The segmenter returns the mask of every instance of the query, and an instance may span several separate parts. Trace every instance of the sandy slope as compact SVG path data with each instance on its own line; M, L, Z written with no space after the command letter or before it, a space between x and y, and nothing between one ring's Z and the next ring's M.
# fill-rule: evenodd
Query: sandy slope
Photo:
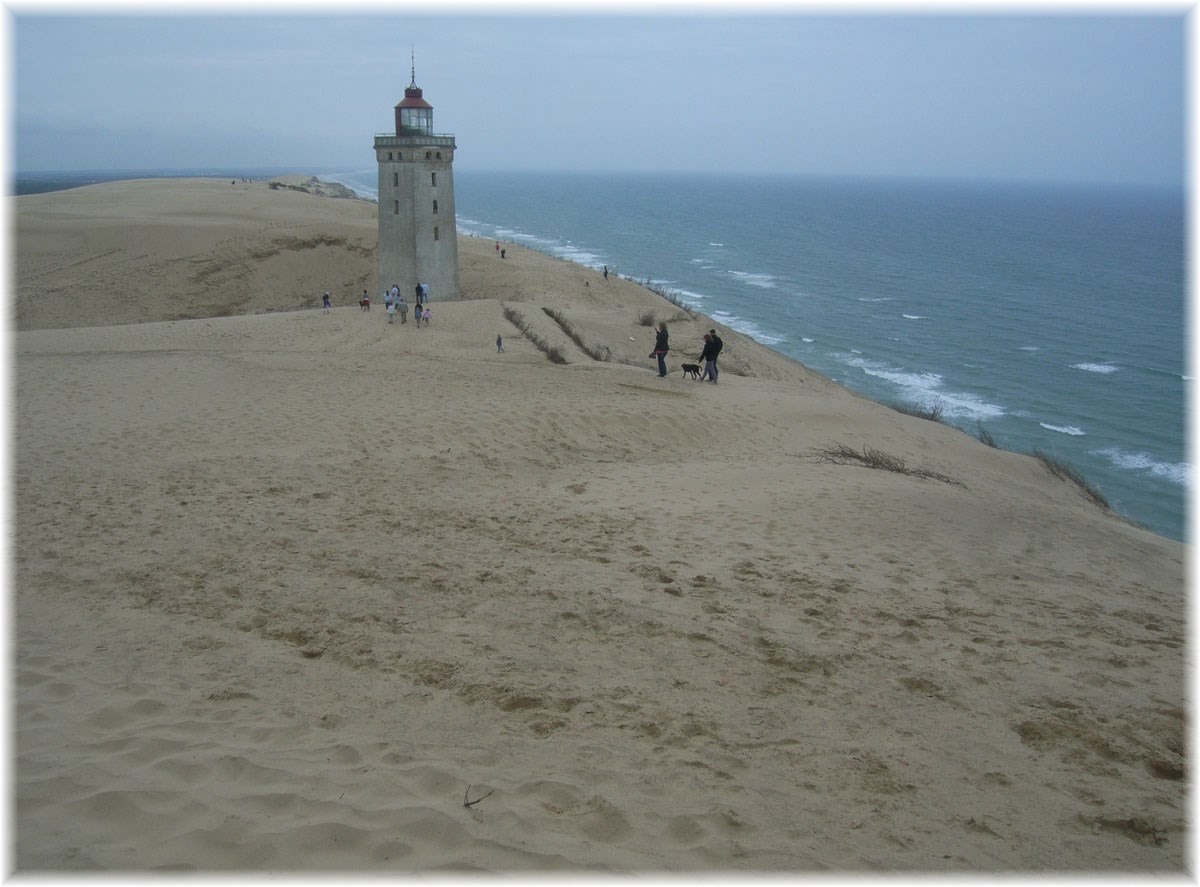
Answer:
M635 285L511 246L502 262L489 242L461 239L463 289L475 300L434 304L431 328L387 324L382 310L302 308L336 287L341 307L373 282L373 205L251 185L164 181L108 185L16 199L15 466L16 862L20 869L491 870L1184 871L1185 863L1183 547L1106 514L1031 458L990 449L960 432L876 405L729 331L720 386L655 377L645 356L653 339L640 314L678 318L677 308ZM938 478L827 462L817 454L835 444L876 448ZM568 357L554 366L503 317L507 305ZM674 319L671 341L694 354L708 319ZM590 359L542 308L556 308L608 362ZM275 313L167 321L223 310Z

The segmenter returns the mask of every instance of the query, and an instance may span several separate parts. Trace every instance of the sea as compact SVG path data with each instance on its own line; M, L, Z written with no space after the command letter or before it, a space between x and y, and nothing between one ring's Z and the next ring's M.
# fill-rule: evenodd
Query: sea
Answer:
M1077 472L1118 514L1160 535L1185 541L1192 472L1185 433L1189 376L1186 344L1185 191L1169 188L832 178L755 174L501 172L455 169L455 199L459 232L523 246L648 284L871 399L894 406L940 411L943 421L1012 451L1041 453ZM340 182L367 199L377 199L376 169L316 171L320 179Z

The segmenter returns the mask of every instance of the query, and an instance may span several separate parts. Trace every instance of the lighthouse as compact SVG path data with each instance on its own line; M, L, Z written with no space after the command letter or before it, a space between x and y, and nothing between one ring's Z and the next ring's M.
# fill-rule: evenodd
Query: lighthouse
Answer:
M378 166L378 282L381 289L397 284L401 294L411 301L417 283L429 284L431 300L454 299L460 296L452 163L456 146L454 135L433 132L433 107L424 99L422 89L416 85L414 63L410 85L405 89L403 100L395 106L395 133L376 134L374 142Z

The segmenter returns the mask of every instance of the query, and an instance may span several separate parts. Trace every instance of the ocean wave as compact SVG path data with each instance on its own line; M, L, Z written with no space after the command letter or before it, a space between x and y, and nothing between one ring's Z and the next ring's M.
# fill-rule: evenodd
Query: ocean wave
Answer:
M1074 426L1057 426L1042 422L1038 422L1041 427L1054 432L1075 436L1084 436L1086 432Z
M1182 486L1191 486L1192 478L1192 467L1190 463L1173 463L1161 461L1145 453L1132 453L1116 448L1107 448L1093 452L1107 458L1118 469L1143 472Z
M768 333L752 321L741 318L728 312L720 311L714 311L711 316L727 327L749 336L756 341L768 345L775 345L787 342L786 338Z
M901 314L906 319L913 320L917 320L926 319L926 316L917 315Z
M894 297L859 297L857 301L870 303L885 302L892 301Z
M467 220L471 227L467 230L461 223L465 220L460 219L459 229L471 234L516 243L544 254L571 261L584 266L597 269L606 263L601 255L585 247L569 241L527 233L519 229Z
M1018 350L1029 352L1036 352L1041 350L1040 346L1034 346L1031 345L1027 346L1021 346Z
M868 359L847 356L842 362L859 369L867 375L883 380L897 387L905 400L929 408L939 404L946 418L994 419L1004 415L1005 411L1002 407L986 402L968 393L948 392L943 389L943 377L938 373L904 371Z
M777 284L776 278L772 275L764 273L737 271L730 270L728 274L749 285L764 288L775 288Z
M1105 363L1091 363L1085 362L1071 365L1072 368L1079 369L1084 371L1102 374L1110 374L1116 372L1119 368L1113 365Z

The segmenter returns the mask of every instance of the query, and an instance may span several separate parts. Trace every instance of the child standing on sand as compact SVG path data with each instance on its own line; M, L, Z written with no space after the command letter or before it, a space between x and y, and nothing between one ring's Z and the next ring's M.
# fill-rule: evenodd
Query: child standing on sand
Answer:
M330 294L326 291L323 296L323 313L329 313L331 308L331 303Z
M423 310L423 317L424 325L428 327L431 317L431 313L427 303Z

